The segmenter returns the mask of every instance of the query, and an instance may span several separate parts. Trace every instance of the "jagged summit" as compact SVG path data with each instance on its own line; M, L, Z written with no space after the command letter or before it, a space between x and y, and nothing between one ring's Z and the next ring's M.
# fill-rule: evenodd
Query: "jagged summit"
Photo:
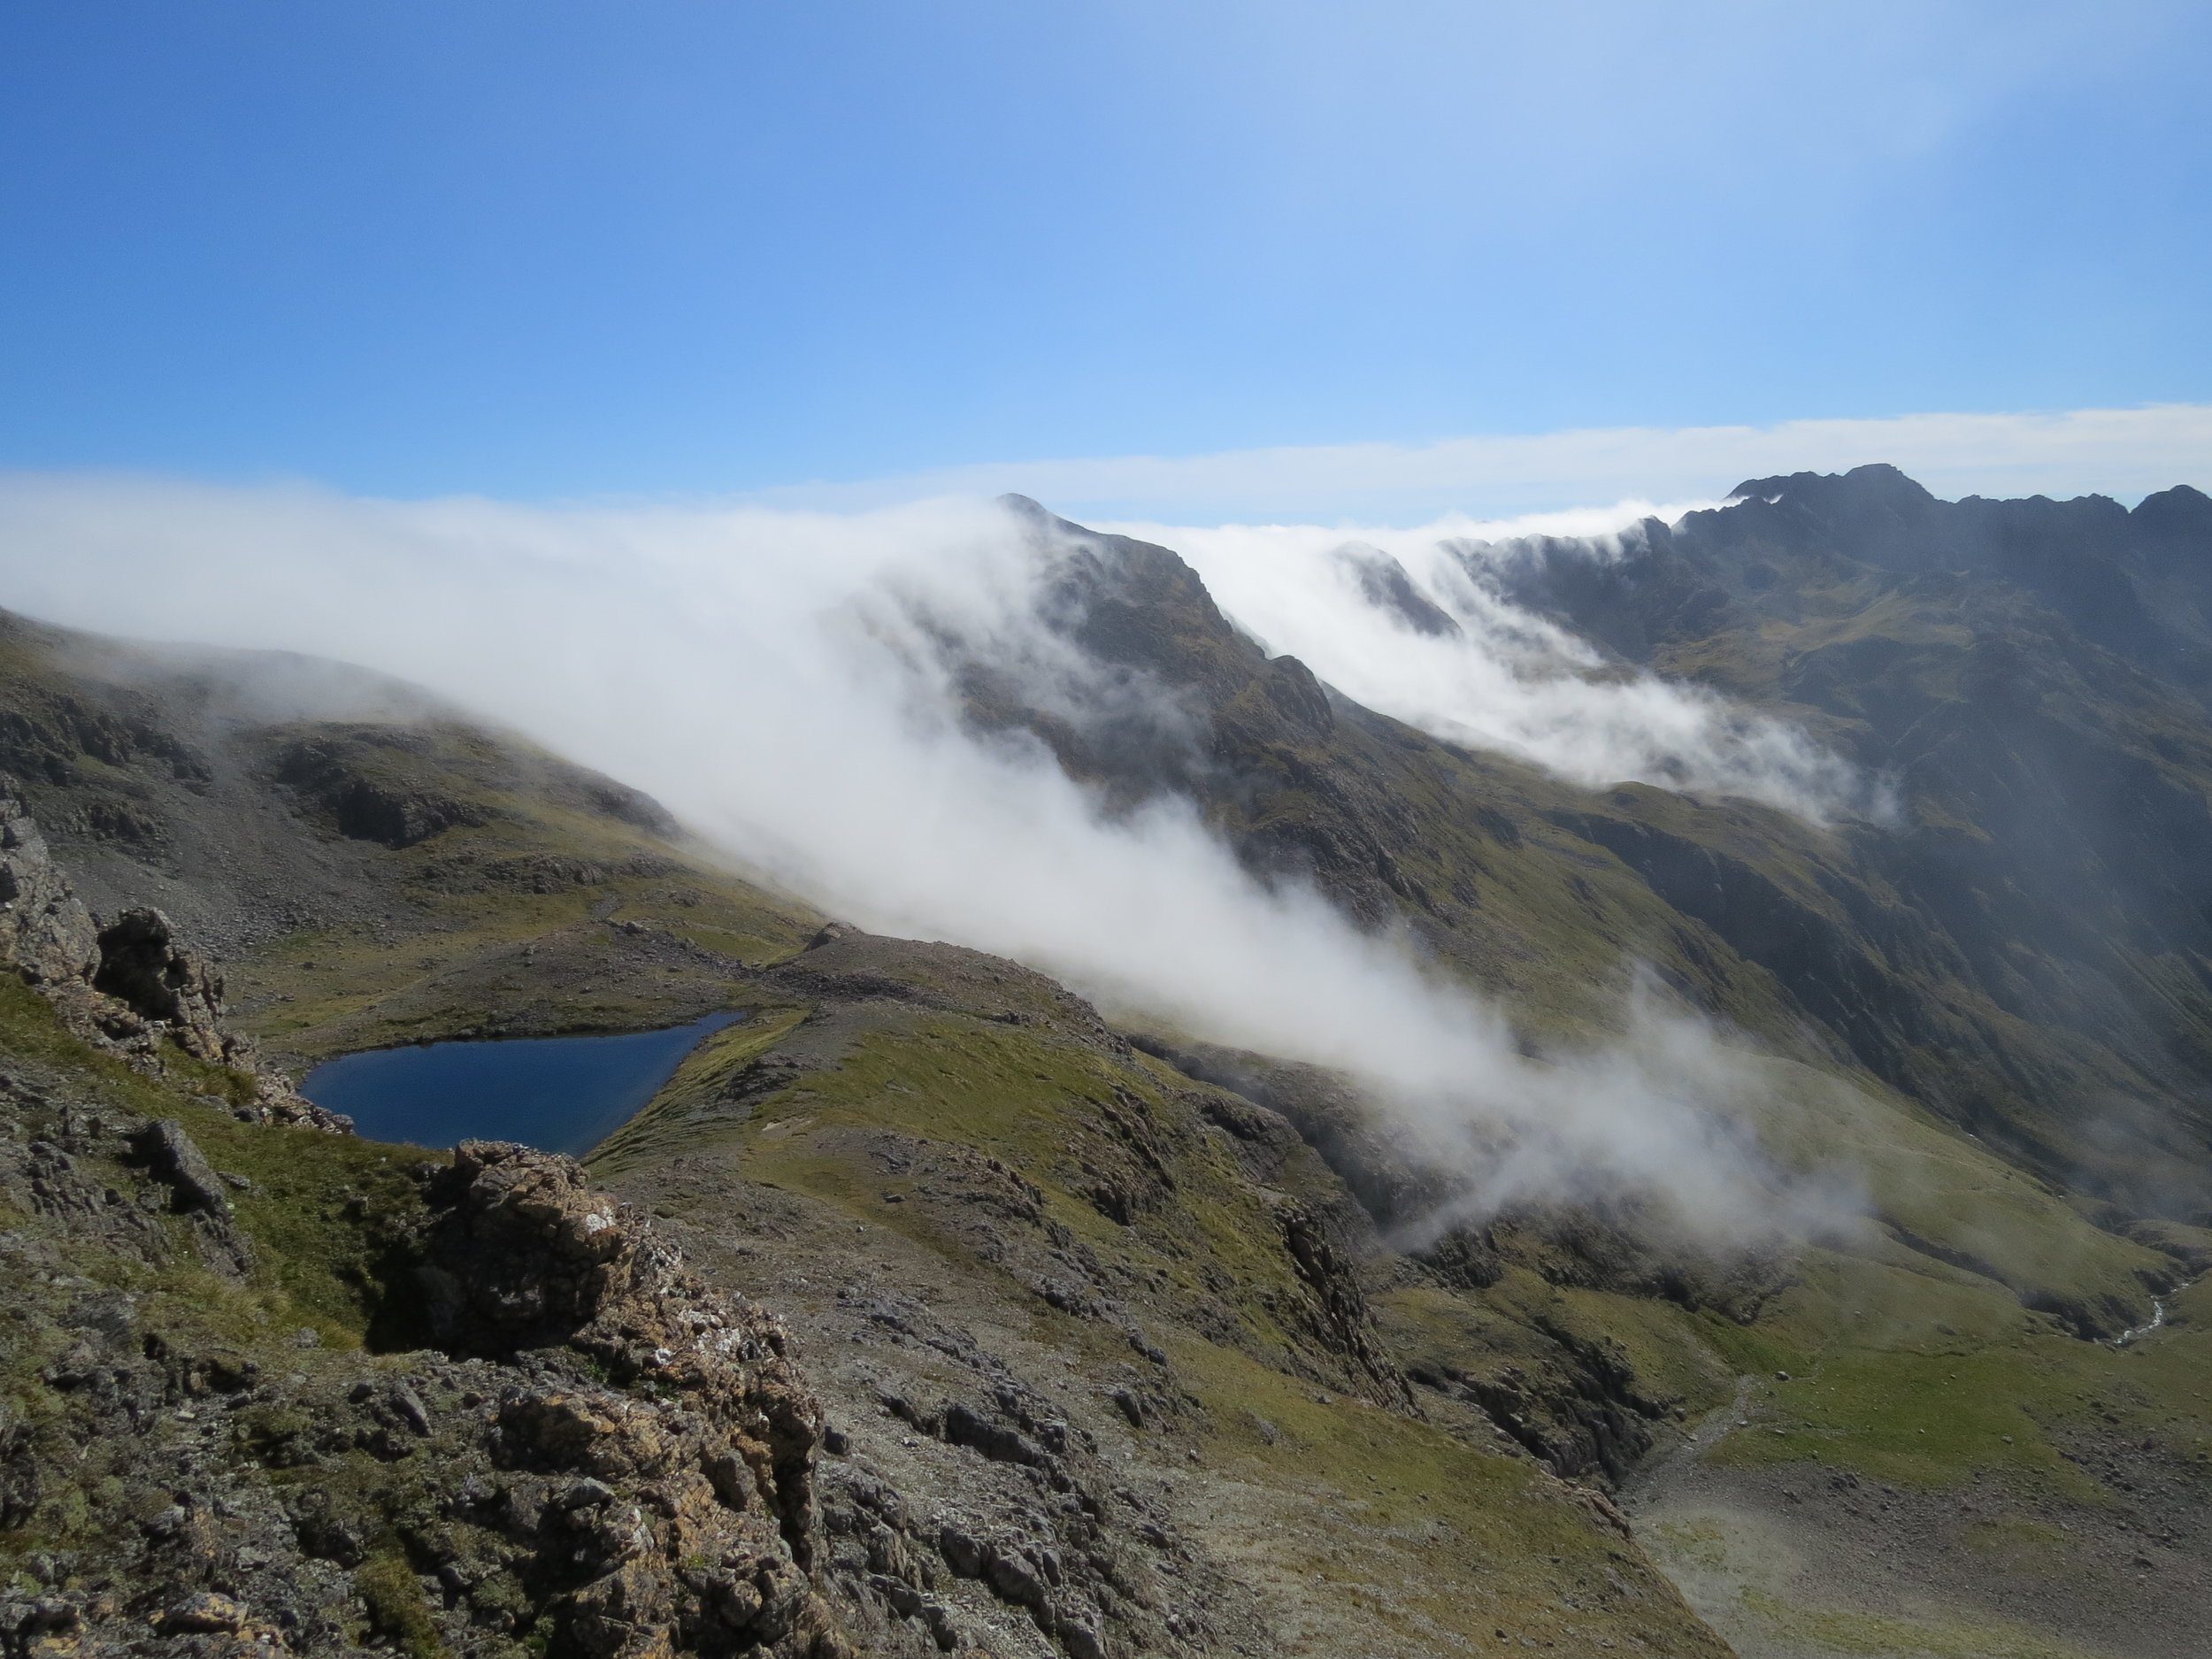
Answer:
M1809 472L1746 480L1729 492L1729 502L1759 501L1824 515L1888 512L1909 521L1937 503L1937 498L1898 467L1884 462L1858 466L1839 475Z
M2017 577L2032 549L2063 543L2075 549L2074 556L2097 562L2139 554L2157 542L2212 536L2212 501L2185 484L2147 496L2131 512L2107 495L2091 495L2059 501L2039 495L2021 499L1940 499L1894 465L1872 463L1838 475L1808 472L1747 480L1737 487L1721 509L1691 517L1714 519L1738 537L1767 533L1770 526L1786 526L1786 534L1819 535L1844 553L1891 567L1995 565Z

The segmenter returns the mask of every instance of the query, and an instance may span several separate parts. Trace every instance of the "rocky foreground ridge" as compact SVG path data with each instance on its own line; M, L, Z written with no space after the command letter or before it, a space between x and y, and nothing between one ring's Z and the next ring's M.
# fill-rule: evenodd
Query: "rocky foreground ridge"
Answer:
M851 1651L802 1563L818 1538L810 1465L819 1410L782 1355L782 1331L756 1308L709 1293L559 1160L516 1147L470 1144L449 1173L449 1202L426 1216L458 1249L428 1251L419 1270L436 1276L441 1331L452 1347L372 1361L280 1342L193 1340L149 1317L149 1293L104 1290L73 1272L88 1240L129 1265L174 1270L158 1224L112 1184L116 1171L138 1165L150 1133L124 1117L76 1111L39 1141L6 1145L9 1197L35 1215L71 1220L63 1239L12 1252L58 1318L21 1336L68 1340L36 1372L54 1397L47 1412L10 1422L5 1436L6 1522L68 1540L21 1560L42 1591L0 1605L14 1652L349 1650L378 1638L422 1652L509 1636L579 1654L742 1653L840 1656ZM210 1204L190 1178L196 1148L172 1122L151 1131L182 1154L176 1169L149 1168L176 1207ZM512 1343L526 1333L541 1345L523 1359ZM418 1578L421 1565L440 1586L434 1601Z
M253 1064L252 1047L224 1026L220 986L150 910L96 927L12 791L0 798L0 953L46 1005L14 1010L47 1041L9 1045L0 1185L8 1210L15 1370L43 1386L0 1420L0 1522L19 1546L49 1533L65 1547L19 1554L38 1594L0 1604L0 1639L25 1655L173 1646L180 1651L348 1649L378 1636L425 1653L441 1647L440 1624L602 1655L687 1652L838 1656L851 1652L806 1570L819 1540L811 1469L821 1410L786 1357L783 1330L757 1308L702 1285L643 1221L590 1190L573 1163L520 1147L472 1143L408 1171L396 1216L376 1217L380 1302L437 1343L380 1363L328 1352L315 1325L271 1333L270 1263L232 1201L253 1179L215 1169L182 1120L130 1110L219 1079L234 1097L190 1096L204 1122L251 1124L265 1138L349 1130ZM314 1159L313 1143L257 1148L278 1164ZM417 1580L419 1561L449 1595L438 1615ZM338 1221L369 1224L370 1200L355 1193Z

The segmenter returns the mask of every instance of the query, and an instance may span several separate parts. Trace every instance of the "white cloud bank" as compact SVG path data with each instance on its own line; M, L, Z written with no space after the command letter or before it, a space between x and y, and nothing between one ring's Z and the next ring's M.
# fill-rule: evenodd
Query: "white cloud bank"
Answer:
M557 511L471 501L396 503L302 490L219 489L131 480L0 478L0 603L45 619L105 633L337 657L411 680L653 793L705 834L867 927L964 942L1032 963L1110 1001L1164 1012L1198 1036L1352 1071L1464 1179L1469 1209L1597 1188L1654 1191L1702 1228L1725 1233L1761 1226L1798 1189L1765 1169L1745 1125L1766 1091L1701 1025L1640 1008L1613 1047L1544 1065L1523 1056L1502 1011L1425 974L1389 941L1362 934L1311 894L1263 890L1184 808L1166 805L1113 824L1042 755L968 740L927 649L891 595L919 595L972 638L1002 636L1028 613L1040 560L1018 519L987 503L940 501L851 518L745 510Z
M1628 498L1681 502L1720 497L1743 480L1801 471L1834 472L1872 462L1892 462L1941 496L2108 494L2126 502L2180 482L2212 488L2212 405L2175 404L2047 413L1928 413L1880 419L1794 420L1765 426L1618 427L1529 435L1454 438L1420 446L1367 443L1260 449L1187 457L1120 457L966 465L884 480L784 488L750 497L763 505L856 510L942 494L1025 493L1071 517L1183 523L1341 521L1408 526L1456 512L1492 519Z

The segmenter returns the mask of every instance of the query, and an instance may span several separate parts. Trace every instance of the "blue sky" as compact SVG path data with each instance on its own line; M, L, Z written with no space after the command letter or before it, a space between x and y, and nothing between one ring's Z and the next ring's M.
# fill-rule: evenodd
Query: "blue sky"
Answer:
M807 5L670 0L17 0L0 12L0 467L142 469L230 480L303 476L349 492L557 497L738 492L1068 458L1381 444L1627 426L1661 428L2211 402L2212 9L2200 4L1578 4L823 0Z

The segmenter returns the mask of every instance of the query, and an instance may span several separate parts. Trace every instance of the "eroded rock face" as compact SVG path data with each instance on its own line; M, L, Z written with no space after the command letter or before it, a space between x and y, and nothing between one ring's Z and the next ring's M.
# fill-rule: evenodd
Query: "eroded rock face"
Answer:
M0 955L34 985L88 984L100 962L97 930L65 877L53 861L45 841L10 781L0 778Z
M332 727L293 742L278 757L273 773L277 780L297 790L304 803L349 839L373 841L396 849L414 846L457 826L482 824L488 818L484 809L441 787L429 758L432 741L422 733L358 723Z

